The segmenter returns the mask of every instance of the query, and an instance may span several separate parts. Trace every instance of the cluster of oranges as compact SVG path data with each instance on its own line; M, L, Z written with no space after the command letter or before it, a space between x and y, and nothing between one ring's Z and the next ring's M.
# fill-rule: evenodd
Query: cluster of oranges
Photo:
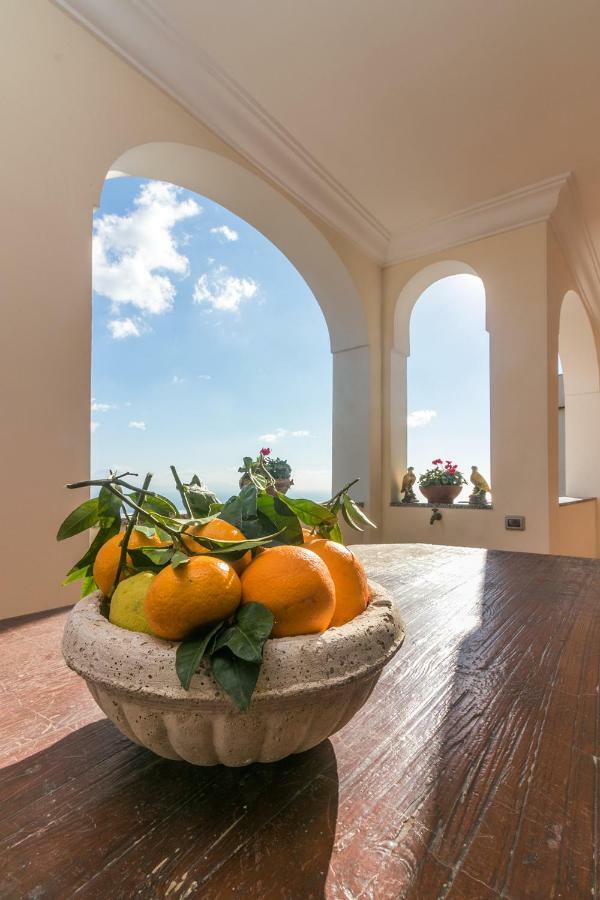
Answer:
M142 572L122 581L112 595L110 620L132 630L144 631L168 640L182 640L200 627L228 619L242 603L257 602L267 607L274 615L273 638L323 632L331 626L343 625L365 610L369 599L367 577L360 563L348 548L303 529L304 545L285 545L259 550L253 559L249 551L231 564L210 555L198 544L184 535L183 542L194 555L184 564L175 567L168 565L157 574ZM120 557L122 536L121 532L105 543L96 556L93 572L96 583L103 593L108 594L114 582ZM219 540L241 541L246 539L238 529L221 519L215 519L207 524L190 529L188 534ZM150 538L133 530L129 544L132 549L142 546L165 547L158 537Z

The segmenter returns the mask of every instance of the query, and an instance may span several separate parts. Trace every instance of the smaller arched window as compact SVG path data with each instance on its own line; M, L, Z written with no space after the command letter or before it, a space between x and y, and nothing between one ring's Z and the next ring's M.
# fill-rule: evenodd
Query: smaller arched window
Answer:
M456 462L468 481L474 464L486 478L490 479L490 387L489 338L486 328L485 292L483 282L469 266L452 260L429 267L417 274L405 287L398 300L395 319L395 337L391 371L393 500L399 500L397 487L401 473L408 465L413 466L417 475L431 467L432 460L439 458ZM466 501L473 486L466 484L458 501Z
M562 415L560 409L561 404L559 396L559 429L562 428L562 441L559 433L560 464L559 471L563 474L558 489L561 496L580 498L600 495L600 479L597 474L600 455L600 375L596 339L586 310L578 294L571 290L566 293L561 308L559 338L559 357L560 361L559 378L562 382Z

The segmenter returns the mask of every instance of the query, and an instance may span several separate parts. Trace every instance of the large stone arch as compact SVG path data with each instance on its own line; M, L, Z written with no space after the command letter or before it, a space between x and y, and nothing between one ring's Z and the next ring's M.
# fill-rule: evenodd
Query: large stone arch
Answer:
M389 412L390 430L391 500L397 502L400 498L400 488L403 475L406 470L407 460L407 361L410 354L410 320L414 306L422 295L430 286L444 278L455 275L468 274L481 277L477 271L466 262L452 259L444 259L426 266L413 275L402 288L396 300L394 311L393 332L390 365L390 408Z
M337 488L358 475L361 480L355 495L368 503L370 487L369 436L370 432L369 409L370 383L369 346L365 308L357 289L345 265L325 237L301 210L262 178L222 155L202 148L179 143L161 142L142 145L126 150L110 168L124 174L169 182L210 198L242 218L261 232L284 253L308 284L323 312L329 333L333 362L333 392L332 453L333 485Z

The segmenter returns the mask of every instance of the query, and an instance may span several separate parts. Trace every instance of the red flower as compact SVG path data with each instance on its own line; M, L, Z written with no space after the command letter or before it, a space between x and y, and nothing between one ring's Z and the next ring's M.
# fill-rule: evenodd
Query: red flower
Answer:
M441 465L443 462L443 460L441 459L434 459L432 462L433 465Z
M262 449L261 447L260 453L262 456L266 456L270 455L271 451L271 449L267 447L263 447Z

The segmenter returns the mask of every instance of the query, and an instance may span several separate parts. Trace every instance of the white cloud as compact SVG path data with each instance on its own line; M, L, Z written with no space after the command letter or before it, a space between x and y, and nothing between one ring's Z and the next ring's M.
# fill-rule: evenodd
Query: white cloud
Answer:
M234 230L230 228L226 225L223 225L218 227L214 227L209 230L211 234L219 235L223 237L225 241L230 242L236 242L239 238L239 234Z
M131 337L139 337L141 332L139 327L133 319L129 318L123 319L113 319L108 321L108 327L114 340L122 340Z
M211 375L207 375L203 374L205 375L199 375L196 377L200 380L208 381L212 380L212 376Z
M192 198L180 200L181 189L161 182L149 182L142 187L134 202L134 209L127 215L106 214L95 220L93 243L93 285L95 291L113 302L114 306L129 304L146 313L161 314L172 308L176 292L175 284L165 271L181 276L188 274L189 262L187 257L179 253L177 243L173 235L173 229L178 222L198 215L202 209Z
M278 428L273 432L260 435L258 439L269 443L274 443L277 441L286 437L290 437L297 438L310 436L310 431L304 430L289 431L286 429Z
M171 383L174 385L182 384L184 383L186 379L177 375L173 375Z
M199 277L194 288L193 299L196 304L208 303L215 310L236 312L244 301L254 298L258 294L259 285L252 278L241 278L229 275L228 270L224 265L213 270L210 274L206 273Z
M431 423L432 420L437 416L437 412L435 410L426 409L422 410L417 410L410 413L407 418L407 428L416 428L425 426Z
M146 425L144 421L139 421L133 420L129 422L129 428L145 431L146 429Z
M101 403L97 402L94 397L92 398L91 405L91 412L98 412L102 413L117 408L117 406L113 404Z
M100 423L97 422L92 420L91 423L91 432L94 433L97 429L98 428Z

